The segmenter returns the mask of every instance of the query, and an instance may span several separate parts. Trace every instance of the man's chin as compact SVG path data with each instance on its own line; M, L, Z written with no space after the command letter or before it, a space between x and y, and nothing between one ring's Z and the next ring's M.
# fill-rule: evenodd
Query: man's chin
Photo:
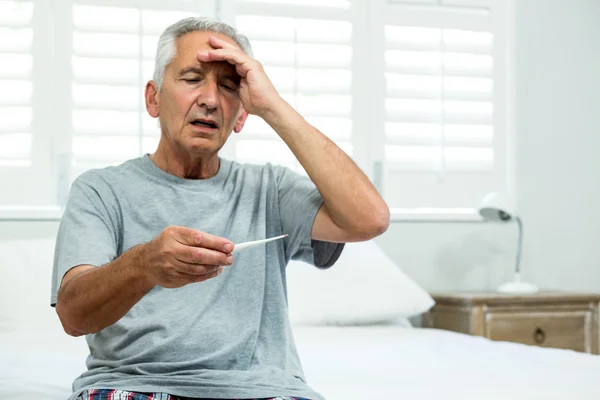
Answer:
M189 140L186 147L190 150L189 151L195 154L212 154L217 153L221 149L222 145L217 137L210 138L200 137L196 137Z

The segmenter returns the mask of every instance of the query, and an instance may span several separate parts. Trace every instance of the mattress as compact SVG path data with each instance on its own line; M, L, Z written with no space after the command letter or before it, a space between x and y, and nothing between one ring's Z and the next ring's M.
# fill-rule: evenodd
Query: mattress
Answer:
M550 349L505 342L496 342L483 338L442 330L418 328L383 327L295 328L298 349L309 385L330 400L373 399L600 399L600 357L567 350Z
M367 326L363 327L294 327L295 338L308 384L329 400L372 399L519 399L600 399L600 357L566 350L545 349L511 343L493 342L486 339L441 330L387 326ZM84 370L87 347L84 338L72 338L61 332L49 333L0 333L0 399L27 400L64 399L69 395L72 381Z

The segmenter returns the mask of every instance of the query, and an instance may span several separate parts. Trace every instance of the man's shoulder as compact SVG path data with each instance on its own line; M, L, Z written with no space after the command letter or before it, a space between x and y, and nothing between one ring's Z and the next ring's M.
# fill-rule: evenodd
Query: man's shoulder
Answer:
M246 176L259 177L261 178L267 176L279 180L281 176L287 173L296 173L291 169L283 165L276 164L269 162L263 164L247 162L241 162L233 160L228 160L231 164L231 172L234 174L240 174Z
M132 171L136 169L139 159L130 159L119 164L89 169L80 174L74 181L74 185L80 185L93 188L105 187L109 187L117 185L121 182L127 180Z

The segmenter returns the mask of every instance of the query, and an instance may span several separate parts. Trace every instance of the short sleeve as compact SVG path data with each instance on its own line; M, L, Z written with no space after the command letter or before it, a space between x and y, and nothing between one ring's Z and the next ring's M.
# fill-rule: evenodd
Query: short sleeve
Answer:
M328 268L336 262L344 248L344 244L313 240L311 238L312 227L318 211L323 204L323 200L318 190L312 181L307 177L294 172L288 168L278 166L278 187L279 209L283 232L289 236L286 240L285 252L287 262L291 259L303 261L320 268Z
M68 200L58 230L55 247L51 294L51 305L56 306L58 289L65 274L73 267L84 264L96 266L101 266L112 261L117 257L118 244L117 216L108 211L115 208L109 203L113 202L110 190L107 190L107 184L98 179L90 179L90 173L86 173L76 179L71 188Z

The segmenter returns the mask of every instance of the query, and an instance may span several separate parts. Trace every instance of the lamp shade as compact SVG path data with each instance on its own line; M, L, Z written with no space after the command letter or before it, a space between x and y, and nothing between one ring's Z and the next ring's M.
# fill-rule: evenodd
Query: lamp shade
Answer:
M488 193L481 201L479 207L479 213L485 220L505 222L509 221L516 217L515 212L515 206L513 201L508 196L495 193Z

